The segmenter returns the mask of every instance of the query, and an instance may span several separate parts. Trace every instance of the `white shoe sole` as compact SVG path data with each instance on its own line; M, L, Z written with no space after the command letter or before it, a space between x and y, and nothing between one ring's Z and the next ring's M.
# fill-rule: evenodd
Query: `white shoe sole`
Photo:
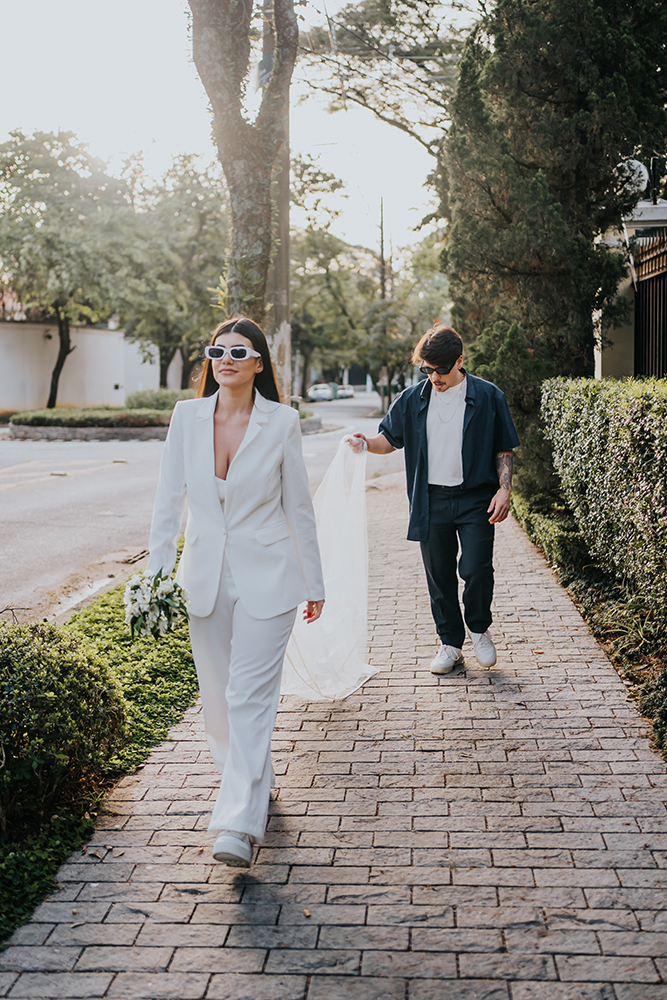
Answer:
M439 665L434 661L431 663L430 670L434 675L445 675L450 673L458 666L464 665L464 658L462 654L456 661L451 664L444 666Z
M240 856L224 851L219 851L214 853L213 854L213 858L217 861L231 867L249 869L252 862Z

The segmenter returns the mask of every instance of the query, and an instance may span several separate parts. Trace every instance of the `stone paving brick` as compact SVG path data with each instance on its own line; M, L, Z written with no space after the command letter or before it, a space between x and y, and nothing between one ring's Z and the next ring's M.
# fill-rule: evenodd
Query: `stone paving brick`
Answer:
M550 982L526 982L512 984L512 1000L616 1000L616 995L613 988L610 984L570 983L565 984Z
M19 946L11 946L5 951L0 954L0 970L7 971L68 971L72 969L82 950L80 947Z
M432 980L425 980L415 979L409 983L409 1000L455 1000L508 1000L509 994L507 984L501 981L485 980L449 981L443 986Z
M302 976L283 976L277 975L269 976L261 975L217 974L212 976L206 995L207 1000L303 1000L306 990L306 978Z
M315 977L311 979L307 995L307 1000L404 1000L406 993L406 981L401 979L392 979L377 977L350 978L341 979L328 977Z
M93 974L24 972L18 979L7 994L10 999L19 998L24 1000L55 1000L81 998L94 998L106 996L112 978L112 974L97 973Z
M5 997L19 974L3 972L0 975L0 996Z
M106 996L115 1000L199 1000L204 997L209 979L209 974L155 973L128 972L119 974L114 980Z
M661 977L658 972L655 963L649 958L627 958L602 956L598 957L561 955L556 957L556 961L560 978L564 981L623 982L652 983L660 982Z
M645 727L614 669L542 559L511 520L497 530L495 636L500 656L495 668L481 669L467 645L465 667L438 679L428 669L436 645L418 548L405 540L406 503L402 484L392 477L373 482L368 494L370 536L369 657L382 671L345 702L306 704L290 697L281 701L273 747L278 789L273 793L267 835L249 874L212 863L207 815L219 780L203 738L200 706L193 706L141 770L122 779L106 800L88 850L75 853L58 874L59 886L0 957L0 996L69 1000L82 996L166 1000L553 1000L667 1000L667 768L648 746Z
M667 1000L667 985L661 985L645 986L637 984L615 984L615 988L617 1000Z

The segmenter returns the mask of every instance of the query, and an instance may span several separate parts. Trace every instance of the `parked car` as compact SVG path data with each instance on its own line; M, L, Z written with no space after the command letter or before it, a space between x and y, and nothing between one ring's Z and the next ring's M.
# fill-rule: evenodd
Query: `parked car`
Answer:
M319 384L315 384L308 389L308 398L310 402L323 401L329 401L334 399L334 392L331 386L325 383L321 383Z
M341 385L337 387L336 394L336 398L340 399L347 398L354 398L355 392L353 386L349 385Z

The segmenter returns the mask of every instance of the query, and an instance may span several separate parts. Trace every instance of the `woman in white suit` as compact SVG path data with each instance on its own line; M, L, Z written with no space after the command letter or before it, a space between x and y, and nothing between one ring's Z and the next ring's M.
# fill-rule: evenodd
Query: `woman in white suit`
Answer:
M208 347L197 398L176 403L162 459L150 538L148 572L171 572L176 561L176 542L187 496L188 518L177 580L187 590L191 641L203 704L206 739L223 778L208 829L221 831L212 850L215 859L237 867L250 867L254 844L263 842L272 780L270 745L278 702L283 659L299 602L308 601L304 616L311 623L321 616L324 592L315 523L301 445L298 411L281 404L266 340L257 324L242 317L219 325Z

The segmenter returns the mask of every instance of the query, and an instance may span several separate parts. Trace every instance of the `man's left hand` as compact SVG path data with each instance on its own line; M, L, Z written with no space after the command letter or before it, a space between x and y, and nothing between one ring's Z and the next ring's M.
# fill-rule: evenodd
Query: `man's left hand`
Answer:
M489 519L489 523L493 524L502 522L506 519L509 513L510 505L510 499L511 491L506 489L500 488L492 499L487 511L491 515Z

